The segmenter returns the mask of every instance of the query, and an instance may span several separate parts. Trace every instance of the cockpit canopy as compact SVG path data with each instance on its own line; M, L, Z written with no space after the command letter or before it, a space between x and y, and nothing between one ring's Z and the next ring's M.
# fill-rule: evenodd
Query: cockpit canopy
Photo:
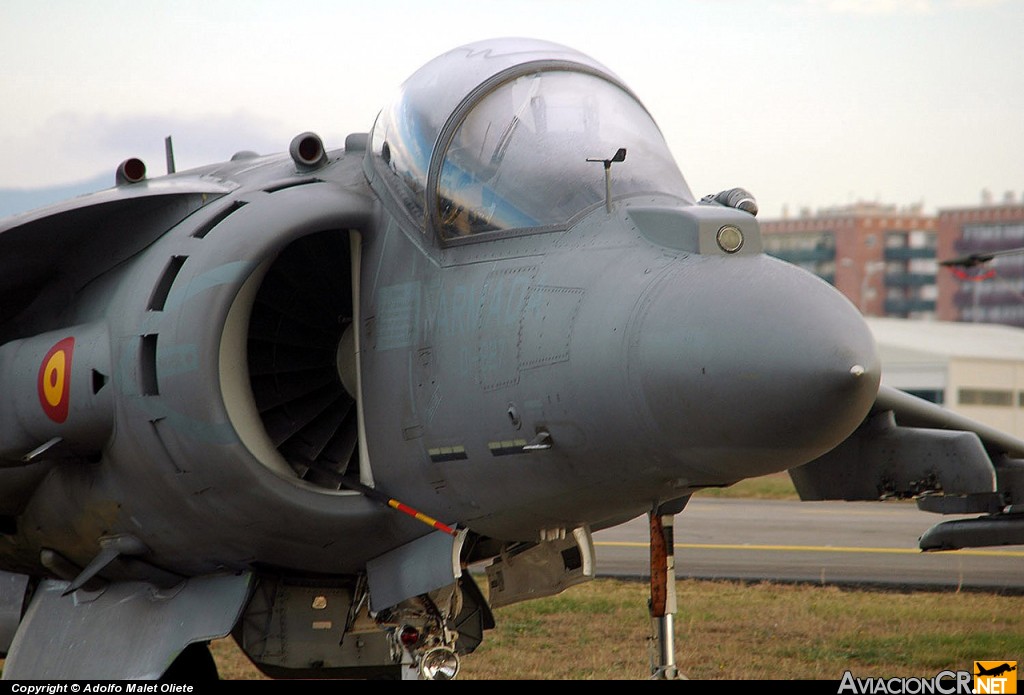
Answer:
M605 171L601 160L610 159L621 148L627 148L627 160L612 165L612 198L638 194L668 194L693 204L693 196L672 157L656 124L640 102L613 74L587 56L557 44L525 39L501 39L466 45L432 60L403 84L397 98L381 112L373 130L370 156L375 175L426 230L433 229L446 241L484 232L560 228L582 213L605 203Z

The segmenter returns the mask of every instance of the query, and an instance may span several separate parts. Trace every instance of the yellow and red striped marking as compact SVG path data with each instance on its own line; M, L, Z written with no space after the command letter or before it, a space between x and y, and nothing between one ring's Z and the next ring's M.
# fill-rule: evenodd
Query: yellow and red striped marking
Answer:
M75 341L73 337L68 337L56 343L43 358L39 371L37 383L38 396L44 413L53 421L59 424L65 422L68 416L70 399L70 379Z
M392 498L388 500L388 505L395 509L407 514L432 527L454 536L456 533L453 529L445 524L406 505Z

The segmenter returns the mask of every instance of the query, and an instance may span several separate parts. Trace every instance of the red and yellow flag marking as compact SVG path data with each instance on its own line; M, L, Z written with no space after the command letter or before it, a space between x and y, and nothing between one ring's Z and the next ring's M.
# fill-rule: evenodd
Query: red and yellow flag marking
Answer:
M387 502L389 506L408 515L413 517L429 526L453 536L457 534L451 527L392 498L388 498Z
M37 388L41 406L45 414L56 423L64 423L68 417L70 397L70 378L75 341L73 337L68 337L56 343L43 358L38 375Z

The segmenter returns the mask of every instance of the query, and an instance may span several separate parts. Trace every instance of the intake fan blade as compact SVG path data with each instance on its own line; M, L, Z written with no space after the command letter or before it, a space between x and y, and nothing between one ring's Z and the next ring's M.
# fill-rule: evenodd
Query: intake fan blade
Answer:
M341 336L352 321L351 262L347 232L322 232L292 242L272 263L257 294L250 319L247 350L251 386L263 424L272 441L299 477L327 488L338 489L337 480L317 473L316 468L344 474L358 454L358 431L355 401L342 384L338 371L338 353Z

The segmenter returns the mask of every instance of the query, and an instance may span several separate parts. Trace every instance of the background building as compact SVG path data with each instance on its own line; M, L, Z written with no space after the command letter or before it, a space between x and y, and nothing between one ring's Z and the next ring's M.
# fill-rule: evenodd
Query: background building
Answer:
M869 318L868 323L876 340L882 365L882 383L943 405L953 411L1019 437L1024 437L1024 329L998 325L934 321Z
M937 314L941 320L996 323L1024 327L1024 254L1003 255L973 269L943 269L939 276ZM939 259L950 259L976 253L990 253L1024 247L1024 205L1016 202L1009 192L1000 204L995 204L983 194L983 205L975 207L939 210L936 227L938 234L937 254Z
M841 290L865 315L877 342L883 369L883 383L945 406L954 412L1024 438L1024 313L1024 205L1007 194L998 205L985 195L980 206L940 210L936 217L923 214L919 206L901 209L891 205L861 203L760 222L766 252L810 270ZM974 268L939 267L938 260L1021 249L1020 253L1003 254Z
M797 217L761 221L765 252L805 268L834 285L868 316L885 316L923 319L935 317L939 290L937 284L937 244L936 217L923 213L920 205L900 209L896 206L862 202L853 205L823 209L815 213L804 211Z

